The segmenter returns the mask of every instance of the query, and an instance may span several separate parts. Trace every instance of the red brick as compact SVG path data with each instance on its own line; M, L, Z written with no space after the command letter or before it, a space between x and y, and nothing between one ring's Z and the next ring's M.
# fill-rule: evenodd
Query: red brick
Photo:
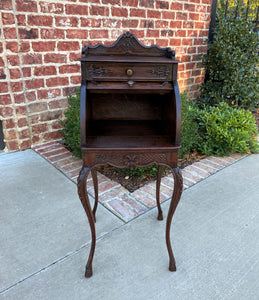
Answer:
M198 53L206 53L207 51L207 46L199 46L198 48L197 46Z
M46 3L46 1L44 2L40 2L40 6L41 12L46 13L52 13L59 14L63 13L64 9L63 8L63 4L59 3Z
M181 44L181 39L179 38L172 38L174 39L170 38L169 43L169 44L171 47L180 46ZM178 68L179 71L179 67L182 65L179 65Z
M44 39L52 39L65 38L65 34L64 30L60 29L57 29L54 28L50 29L41 29L41 38Z
M37 5L36 1L22 0L16 0L16 7L17 11L30 12L37 12Z
M51 140L56 139L56 140L61 138L61 133L60 135L59 131L54 131L52 132L48 132L43 134L43 136L42 136L44 140ZM56 156L55 158L57 158Z
M28 17L28 24L32 26L52 26L53 22L53 17L49 16L30 15Z
M23 77L30 77L31 75L31 68L29 67L24 67L23 69L22 67Z
M3 25L10 25L15 24L14 14L10 13L2 13L2 19Z
M86 18L81 18L81 27L101 27L101 21L100 19Z
M6 76L4 68L0 68L0 81L2 79L6 79Z
M145 31L143 30L136 30L132 29L131 32L132 33L136 35L138 39L144 38L145 34Z
M16 131L13 129L9 130L7 130L6 133L6 139L8 140L12 140L17 139Z
M39 67L36 67L34 70L34 74L35 76L39 76L56 75L57 74L56 67L54 66L43 66Z
M154 0L139 0L139 6L141 7L154 8Z
M178 2L173 2L172 4L171 2L171 6L170 9L173 10L182 11L183 9L183 4Z
M70 63L71 62L75 62L77 59L81 57L81 52L77 53L74 52L70 53L69 58Z
M31 127L32 129L32 133L34 134L38 134L44 132L48 131L47 130L47 125L45 124L39 124L35 125Z
M7 105L12 104L11 98L10 94L2 94L4 95L0 95L0 105Z
M90 33L90 38L93 39L104 38L108 38L108 30L91 30Z
M87 3L91 3L100 4L100 0L79 0L79 2Z
M194 12L195 10L195 5L194 4L186 3L184 5L184 11L190 11Z
M67 4L66 7L66 12L67 14L76 15L88 15L88 7L83 5L79 5L73 4L71 5Z
M23 115L23 116L27 115L27 110L26 106L16 106L15 110L17 115Z
M24 65L29 64L42 64L42 55L40 54L24 54L22 57L22 62Z
M199 13L189 13L189 19L197 21L198 19L199 21Z
M88 37L88 31L86 30L75 29L73 30L67 30L66 37L70 39L87 39Z
M170 19L171 20L175 18L175 12L165 11L163 11L162 14L162 19Z
M18 122L17 123L19 128L27 126L28 124L27 118L22 118L18 119Z
M187 18L187 13L181 12L177 12L176 15L176 19L179 20L186 20Z
M29 130L28 129L24 129L18 132L19 139L27 139L31 136L29 134Z
M26 141L22 141L20 145L20 149L22 150L31 148L31 144L30 140L24 140Z
M26 92L26 97L29 102L35 101L36 99L36 92L34 91L30 91L32 92Z
M19 64L19 56L17 55L7 55L7 59L9 63L13 66L18 66Z
M165 1L156 1L156 8L159 9L169 9L169 3Z
M32 47L35 52L43 52L54 51L56 42L52 41L47 41L49 42L32 42Z
M4 62L3 58L1 56L0 59L0 66L3 67L5 65Z
M66 87L64 88L63 89L63 94L64 96L68 96L70 94L74 94L75 92L75 87Z
M4 52L3 51L3 43L0 43L0 53Z
M21 71L17 68L13 69L9 69L10 77L12 79L19 79L21 77L20 72Z
M204 14L207 10L207 7L204 5L196 5L196 12L204 12Z
M13 10L12 4L12 0L2 0L0 3L0 9L3 10Z
M161 12L156 10L148 10L147 13L147 18L155 18L160 19L161 17ZM163 13L165 13L164 11Z
M34 144L39 142L40 140L39 136L33 136L32 139L32 143Z
M77 42L58 42L58 50L61 51L75 51L79 49L80 47L79 43Z
M47 53L49 54L44 55L44 62L47 63L65 63L67 62L67 58L65 54Z
M5 39L17 39L16 29L12 27L7 27L9 28L4 28L3 30Z
M15 128L15 123L13 119L6 119L8 120L3 120L3 124L4 128L8 129Z
M71 76L71 83L74 84L79 85L81 81L81 76Z
M167 39L156 39L156 44L160 46L161 47L167 47L169 42L169 40Z
M18 32L20 37L20 39L34 39L38 38L38 29L32 29L28 30L25 28L18 28Z
M18 43L16 42L6 42L6 49L12 51L10 52L18 53Z
M19 92L23 90L23 86L21 81L16 81L18 82L12 82L10 83L12 91L13 92Z
M16 141L6 141L6 145L9 151L18 150L19 149L18 144L18 142Z
M62 116L62 110L54 110L56 111L52 111L42 112L40 115L40 121L43 122L47 121L60 119Z
M146 36L149 37L159 37L160 35L160 34L159 30L147 30L147 32Z
M69 81L68 83L68 78L66 77L54 77L56 78L51 78L46 80L46 83L48 87L52 87L61 85L61 86L63 85L64 86L68 85Z
M37 89L43 87L44 87L44 79L34 79L30 80L27 80L25 81L26 89L30 90L31 89Z
M171 22L170 23L170 28L174 29L177 28L182 28L182 21L173 21Z
M157 21L155 21L155 27L158 28L166 28L167 30L169 22L170 21L159 20Z
M5 107L0 107L0 115L4 118L8 117L12 117L13 115L13 108L11 107L3 106ZM0 85L1 87L1 82Z
M124 17L128 17L128 10L125 8L115 7L111 7L111 12L112 16Z
M47 104L45 102L42 102L38 103L31 103L28 105L28 109L30 113L33 113L40 112L48 110ZM35 122L38 123L39 121L39 115L35 116L32 116L36 118L35 119L34 121L32 118L31 116L31 122L35 124Z
M145 18L146 16L146 10L142 9L135 9L131 8L130 11L130 16L133 17L140 17Z
M38 90L37 92L38 98L39 100L44 99L50 99L55 98L59 96L60 96L61 92L60 89L49 89L45 90Z
M51 109L62 108L67 107L68 103L66 98L58 100L54 100L50 102L49 102L48 106L49 104L49 109Z
M78 18L74 17L57 17L56 16L55 21L56 26L65 27L77 27L78 25ZM83 26L82 24L81 22L81 26ZM86 18L85 20L87 20Z
M199 37L207 37L208 35L208 30L200 30L199 33Z
M172 30L161 30L161 36L166 37L172 37L174 35L174 31Z
M79 73L80 71L80 65L66 65L59 67L59 71L61 74L68 73Z
M183 38L182 41L182 45L185 46L191 46L193 41L192 39L188 38ZM187 50L188 52L189 47Z
M196 52L197 48L195 47L188 47L187 52L189 54L197 53Z
M179 30L175 32L175 37L186 37L186 30Z
M30 43L28 42L23 42L23 40L20 44L20 48L19 51L22 52L26 52L30 51Z
M195 63L186 63L186 70L193 69L195 67Z
M18 26L26 26L26 19L25 15L24 15L18 14L20 15L16 15L17 23Z
M114 28L118 28L121 27L121 21L117 19L113 19L109 18L110 19L104 19L103 22L103 27L110 27L114 29Z
M90 8L90 15L103 16L109 16L109 9L108 7L92 6Z
M138 26L138 20L132 19L125 19L127 20L122 20L122 27L131 28L137 28ZM141 20L146 23L144 24L147 26L141 26L140 24L140 27L150 28L154 27L151 25L154 25L152 21L147 21Z
M138 3L138 0L122 0L122 6L126 6L137 7Z
M25 101L24 93L20 94L14 94L14 102L18 104L24 103Z

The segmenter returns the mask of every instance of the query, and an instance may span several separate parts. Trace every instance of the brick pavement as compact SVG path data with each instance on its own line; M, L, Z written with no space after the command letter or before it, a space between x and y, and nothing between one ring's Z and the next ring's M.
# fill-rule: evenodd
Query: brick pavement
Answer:
M99 202L101 203L109 210L125 222L127 222L156 206L156 182L154 181L148 183L132 193L116 182L99 173L98 174ZM72 156L71 152L66 149L63 145L55 141L38 145L33 147L33 149L74 182L76 183L83 161ZM211 175L246 156L235 152L228 157L218 157L210 156L205 158L186 167L182 170L184 186L185 190ZM162 178L160 193L160 201L163 202L169 199L173 192L173 176L170 174ZM90 174L87 182L89 194L94 195L93 182Z

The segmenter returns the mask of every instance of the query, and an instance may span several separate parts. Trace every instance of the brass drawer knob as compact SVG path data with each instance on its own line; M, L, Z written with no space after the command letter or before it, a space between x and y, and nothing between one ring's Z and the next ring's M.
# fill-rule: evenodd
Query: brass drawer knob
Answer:
M128 85L131 87L133 87L134 83L133 81L128 81Z
M131 69L127 69L126 73L128 76L132 76L133 74L133 70Z

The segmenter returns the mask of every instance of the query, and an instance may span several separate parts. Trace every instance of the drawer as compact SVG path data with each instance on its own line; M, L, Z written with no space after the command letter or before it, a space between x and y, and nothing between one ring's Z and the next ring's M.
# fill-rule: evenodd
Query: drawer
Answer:
M87 83L87 90L91 92L92 93L123 93L127 92L128 93L137 93L135 92L144 93L162 93L160 94L172 93L173 89L173 86L171 82L144 82L129 80L125 81L127 82L113 82L109 81L103 82L96 82L98 81L91 82L91 81Z
M173 73L173 68L172 64L165 64L135 63L117 63L115 64L111 62L88 62L86 65L86 74L87 80L100 81L156 81L160 82L171 81Z

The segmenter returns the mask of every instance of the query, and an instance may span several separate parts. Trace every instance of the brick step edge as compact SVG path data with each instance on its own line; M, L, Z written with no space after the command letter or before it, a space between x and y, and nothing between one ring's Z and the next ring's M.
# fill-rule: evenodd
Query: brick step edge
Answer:
M118 217L125 222L128 222L156 206L156 198L155 194L156 190L156 180L148 183L142 187L131 193L126 189L116 182L99 173L98 174L99 201L106 208ZM50 142L34 146L31 148L39 154L75 183L77 182L77 178L82 166L82 160L77 158L73 157L71 152L62 144L56 141ZM239 153L234 153L226 157L219 157L209 156L182 169L184 190L189 188L222 169L247 156L247 154L243 155ZM170 174L162 178L160 193L160 202L163 202L172 197L174 183L173 176ZM88 191L90 195L94 195L93 184L90 174L87 183ZM98 217L98 210L97 212L97 219Z

